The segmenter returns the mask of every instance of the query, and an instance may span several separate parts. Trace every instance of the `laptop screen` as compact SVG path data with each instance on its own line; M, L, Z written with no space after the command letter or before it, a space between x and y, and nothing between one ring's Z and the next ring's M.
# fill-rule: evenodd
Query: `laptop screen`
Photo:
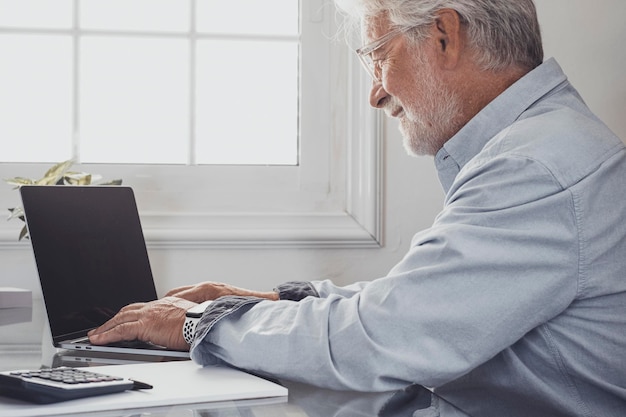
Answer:
M54 342L81 337L90 329L98 326L113 316L121 307L134 302L155 300L157 296L133 191L130 187L114 186L23 186L20 190L27 223Z

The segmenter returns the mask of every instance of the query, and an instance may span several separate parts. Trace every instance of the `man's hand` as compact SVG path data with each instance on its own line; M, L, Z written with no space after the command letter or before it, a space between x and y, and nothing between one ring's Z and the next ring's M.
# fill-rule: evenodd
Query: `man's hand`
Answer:
M251 296L273 300L278 300L278 294L274 292L260 292L243 289L222 283L210 282L205 282L194 285L186 286L175 288L169 291L165 296L179 297L197 303L201 303L208 300L214 300L220 297L229 295L244 296Z
M189 346L185 341L182 334L186 311L197 303L174 297L167 297L162 299L146 303L136 303L123 307L115 316L98 328L89 332L89 338L92 343L99 345L122 341L140 340L178 350L188 350Z

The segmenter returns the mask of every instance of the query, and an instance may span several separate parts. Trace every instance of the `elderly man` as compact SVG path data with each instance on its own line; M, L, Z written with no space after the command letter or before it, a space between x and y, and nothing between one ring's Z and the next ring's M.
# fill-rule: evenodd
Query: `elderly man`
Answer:
M373 78L370 103L398 120L409 153L433 155L446 198L444 207L430 228L416 234L404 259L383 278L339 288L328 281L285 283L272 292L259 293L210 282L172 290L164 300L129 306L90 335L94 344L136 338L190 351L198 363L226 363L252 371L332 388L369 391L392 390L414 382L430 387L473 416L623 416L626 409L626 220L626 151L623 143L591 113L554 60L544 61L535 8L531 0L356 0L339 4L356 16L367 44L356 51ZM195 327L188 327L185 342L182 331L186 310L205 300L212 300Z

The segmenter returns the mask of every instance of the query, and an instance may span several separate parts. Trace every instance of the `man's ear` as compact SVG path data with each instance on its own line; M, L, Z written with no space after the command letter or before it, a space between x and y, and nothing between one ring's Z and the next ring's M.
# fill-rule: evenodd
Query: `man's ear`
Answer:
M443 9L437 12L437 17L432 29L432 38L435 42L437 60L444 69L453 69L458 63L463 45L462 27L460 15L455 10L449 9Z

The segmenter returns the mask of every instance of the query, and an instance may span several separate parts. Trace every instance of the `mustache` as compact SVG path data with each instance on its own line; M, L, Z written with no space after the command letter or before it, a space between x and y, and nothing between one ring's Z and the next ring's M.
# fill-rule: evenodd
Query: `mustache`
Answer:
M401 114L403 111L403 107L394 96L387 101L383 107L384 112L385 112L388 117L394 117L394 118Z

